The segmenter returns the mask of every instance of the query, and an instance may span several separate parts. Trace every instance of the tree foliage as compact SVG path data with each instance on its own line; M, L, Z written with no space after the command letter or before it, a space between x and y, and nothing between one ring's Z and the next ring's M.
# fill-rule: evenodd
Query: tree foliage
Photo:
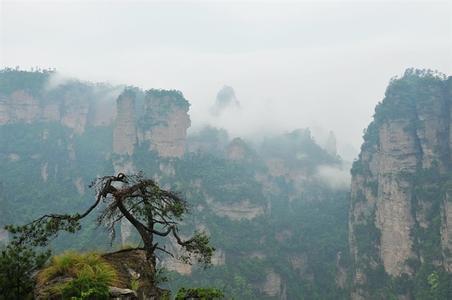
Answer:
M0 251L0 300L15 299L31 299L34 283L31 278L33 273L43 265L51 254L47 251L40 253L35 252L31 247L24 245L10 244Z
M156 236L172 238L183 250L181 255L177 258L187 263L191 263L195 259L206 266L211 263L211 259L215 249L209 245L209 237L201 232L195 232L192 237L185 239L180 235L178 225L188 211L188 206L186 201L173 192L162 189L152 180L146 178L141 174L127 176L121 173L116 176L107 176L96 179L91 185L96 191L97 195L95 202L83 213L67 214L47 214L27 224L20 226L10 225L6 226L13 236L11 243L3 254L2 265L6 266L1 276L8 276L10 268L20 267L21 273L28 280L31 271L44 262L46 257L42 255L37 255L32 251L32 247L44 247L62 231L73 233L81 229L81 220L91 214L96 209L100 211L97 220L98 226L106 226L114 239L116 225L125 218L133 225L140 235L147 258L155 272L156 253L161 252L174 256L164 245L160 245L155 239ZM31 284L26 283L21 289L26 290ZM5 286L5 289L11 290L11 287ZM12 288L17 286L11 282Z

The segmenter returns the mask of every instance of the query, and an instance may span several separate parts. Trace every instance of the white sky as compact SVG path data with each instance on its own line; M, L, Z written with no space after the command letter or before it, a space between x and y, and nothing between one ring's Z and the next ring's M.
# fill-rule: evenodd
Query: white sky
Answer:
M25 2L0 0L0 65L28 69L33 66L56 68L64 74L88 80L130 84L146 88L180 89L192 104L190 112L194 129L207 122L226 127L234 136L306 127L320 128L335 131L341 144L351 143L355 148L359 148L362 132L370 120L376 103L382 99L387 83L392 76L401 74L408 67L436 69L448 75L452 75L452 6L450 2L370 2L366 1L352 2L206 2L60 1L51 2L31 1ZM207 113L222 85L232 85L242 106L241 111L228 112L216 120Z

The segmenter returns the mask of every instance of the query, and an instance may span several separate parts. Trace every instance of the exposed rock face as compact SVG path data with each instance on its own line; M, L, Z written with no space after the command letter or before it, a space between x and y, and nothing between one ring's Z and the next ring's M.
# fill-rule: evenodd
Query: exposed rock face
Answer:
M286 299L285 292L283 291L282 284L282 280L280 275L272 270L271 270L266 274L266 279L263 285L262 290L266 295L272 297L276 297L279 299Z
M138 142L149 144L149 150L154 150L162 157L181 157L185 153L187 129L190 125L190 119L188 114L189 104L180 91L148 90L143 97L143 91L136 88L126 88L116 100L116 110L114 102L119 90L124 88L120 86L112 86L104 84L92 84L72 80L60 85L49 88L48 83L51 73L32 73L37 83L32 89L21 80L15 81L20 77L17 73L28 73L19 71L2 72L2 80L7 83L8 91L4 90L0 91L0 125L18 123L55 122L73 130L75 134L82 135L88 126L110 126L114 120L113 153L121 155L132 155ZM140 95L140 106L136 105L136 96Z
M388 88L383 102L377 107L373 122L367 129L359 158L354 164L352 170L351 201L349 229L350 249L354 263L353 281L355 290L352 296L356 299L368 298L369 294L376 296L369 291L371 277L382 265L386 274L396 278L403 274L414 277L417 272L410 260L425 264L439 265L450 271L450 252L442 251L442 257L432 257L422 245L429 245L428 236L419 232L428 232L432 235L442 233L442 249L450 249L450 239L452 212L446 195L442 192L444 180L451 173L450 163L451 143L450 139L451 125L450 110L452 98L449 92L452 82L434 74L416 71L407 71L403 78L393 81ZM433 217L443 215L441 227L435 223ZM441 245L433 245L437 249L441 249ZM408 293L399 296L408 297Z
M7 96L2 96L0 99L0 125L9 123L18 122L30 123L34 121L39 114L40 110L38 105L38 101L29 94L22 90L18 90Z
M125 250L106 254L102 257L118 271L119 279L116 288L125 289L132 289L131 283L136 280L138 284L138 289L135 291L139 299L160 299L164 291L154 285L153 274L155 271L151 264L147 262L145 252L142 250Z
M138 299L135 291L134 291L130 289L123 289L115 287L110 287L109 289L110 297L111 299L116 300L131 300Z
M73 129L76 133L80 134L83 133L88 122L88 116L91 106L91 99L87 98L84 94L78 91L76 93L75 91L71 93L67 92L64 97L62 103L63 107L61 117L61 123L66 126Z
M113 98L107 98L112 96L111 91L115 89L109 86L93 85L82 83L77 81L69 82L62 86L50 90L45 87L46 78L47 74L41 74L43 83L38 91L30 92L24 86L5 94L0 91L0 125L14 123L57 122L71 129L78 134L82 134L87 125L99 126L100 125L106 126L112 122L115 111L111 110ZM94 101L101 96L104 100L102 103ZM10 73L4 73L3 76L8 77Z
M181 92L175 91L149 90L146 94L144 101L144 114L141 119L140 142L149 142L150 150L155 150L162 157L181 157L185 153L187 130L190 126L191 122L188 114L189 104L184 98Z
M441 239L443 250L445 267L448 272L452 272L452 255L445 255L447 252L452 253L452 192L450 187L446 194L444 202L444 209L442 219L444 220L441 233L442 241Z
M113 133L113 152L120 155L132 155L135 146L137 142L137 134L135 118L135 94L131 91L126 90L117 98L117 112L116 121Z
M231 203L223 203L212 201L209 202L210 207L217 216L226 217L232 220L246 220L244 219L250 220L255 218L260 215L264 214L264 207L250 203L249 200L243 200L243 201Z
M15 91L10 95L9 100L6 104L8 107L8 115L5 123L12 122L19 122L30 123L34 121L40 114L40 110L38 102L36 99L24 91L20 90Z

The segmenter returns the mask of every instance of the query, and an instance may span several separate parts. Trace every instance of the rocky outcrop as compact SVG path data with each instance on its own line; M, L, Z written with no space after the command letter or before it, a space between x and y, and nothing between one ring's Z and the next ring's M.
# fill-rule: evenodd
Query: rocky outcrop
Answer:
M77 89L72 90L68 90L60 101L62 106L60 117L60 122L67 127L71 128L78 134L83 133L88 122L88 114L89 114L92 102L91 95L88 95Z
M28 85L23 86L24 80L18 82L17 84L14 80L21 77L14 73L27 73L19 71L11 71L7 72L2 72L0 80L9 81L8 87L10 91L0 91L0 125L19 123L24 123L28 124L36 122L55 122L72 129L76 134L83 134L87 125L98 126L106 126L111 124L114 116L114 110L111 109L114 98L114 92L119 88L106 85L95 85L87 83L83 83L75 80L69 81L62 85L50 89L47 84L49 74L45 73L28 73L39 78L40 83L32 91Z
M376 291L371 289L374 280L385 281L381 277L377 279L375 275L382 266L385 275L397 278L403 275L412 278L417 274L413 263L438 265L450 270L450 252L442 251L442 257L431 257L432 248L425 249L435 241L427 239L436 234L442 234L442 249L450 247L450 220L451 212L444 192L444 181L451 172L450 163L451 143L450 139L451 125L450 110L452 98L448 92L452 81L431 72L408 70L403 77L392 81L386 92L385 99L377 106L374 120L367 129L359 158L354 164L352 170L351 199L349 230L350 251L354 262L353 279L354 288L353 299L361 299L376 295ZM433 219L442 216L441 227ZM441 245L434 244L433 249L441 250ZM407 293L398 295L402 297L412 297Z
M115 287L110 287L109 289L110 299L115 300L131 300L138 299L137 296L136 292L130 289L123 289Z
M187 130L190 126L191 122L188 113L189 105L188 101L184 98L180 91L148 90L144 100L144 112L140 122L140 131L139 136L140 142L149 142L149 150L153 150L157 152L160 157L181 157L185 153Z
M150 263L146 260L146 256L144 250L121 250L121 251L105 254L101 256L117 270L119 278L116 288L125 289L133 289L132 284L135 280L137 288L134 290L137 295L138 299L161 299L162 294L166 292L156 287L153 279L155 270Z
M137 134L135 116L135 95L131 90L126 90L117 98L117 109L116 120L113 133L113 153L121 155L132 155L137 141Z
M114 268L117 278L114 283L116 285L109 287L110 296L109 299L128 300L143 300L152 299L157 300L162 299L163 295L168 294L168 292L159 288L155 285L154 276L155 270L151 263L147 261L144 250L128 249L115 252L103 254L101 259ZM34 292L35 299L53 299L55 300L63 298L57 287L61 288L62 284L67 283L74 279L70 272L66 273L58 273L57 276L46 282L40 282L38 279Z
M254 204L247 200L231 203L223 203L210 200L208 202L209 206L212 210L217 216L226 217L230 219L235 221L242 220L251 220L265 213L264 207L259 205Z
M408 266L404 263L406 259L413 257L412 242L410 235L410 230L414 224L414 219L411 213L411 202L412 192L409 181L399 176L401 172L411 173L416 171L417 163L417 158L420 154L416 142L415 135L404 129L409 125L406 121L402 120L389 123L383 124L379 131L380 145L378 167L378 195L376 209L376 217L375 224L381 233L380 244L380 253L386 272L391 275L398 276L402 273L410 273Z
M15 91L7 97L0 99L0 124L4 124L8 123L17 122L30 123L34 121L41 115L41 111L38 100L36 99L28 93L22 90Z
M137 145L147 145L149 151L154 151L161 157L182 157L186 150L186 146L187 130L190 125L190 119L188 113L189 106L188 102L179 91L151 90L147 91L144 96L144 100L140 100L140 106L136 105L137 93L142 94L141 90L126 89L117 100L117 111L113 137L113 150L115 154L132 156Z
M125 88L103 84L93 84L72 80L67 81L59 85L48 85L49 73L30 73L19 71L9 70L1 73L0 81L8 83L8 91L0 91L0 124L52 122L59 123L65 127L72 129L75 134L82 135L85 131L87 126L110 126L114 120L113 153L120 155L132 155L138 142L149 144L149 149L157 152L160 157L181 157L185 153L187 130L190 125L190 119L188 114L189 104L180 91L150 90L143 95L143 91L137 88ZM18 77L32 75L39 79L39 83L31 89L28 85L23 85L22 81L15 82ZM140 106L136 105L137 95L140 96ZM122 92L117 98L118 92L122 88ZM116 107L114 103L116 98Z

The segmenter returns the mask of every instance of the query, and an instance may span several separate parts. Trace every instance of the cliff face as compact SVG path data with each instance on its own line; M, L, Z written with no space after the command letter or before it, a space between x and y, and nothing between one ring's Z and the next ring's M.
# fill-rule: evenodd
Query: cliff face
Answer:
M425 283L429 274L438 274L445 270L451 271L450 233L451 229L451 207L446 189L451 173L451 99L452 80L431 72L408 70L403 77L392 81L386 92L385 99L377 106L374 119L367 129L359 158L352 167L351 202L349 218L349 241L352 258L354 262L353 279L354 290L352 294L354 299L365 299L383 297L383 289L390 290L388 282L393 281L394 293L400 298L419 298L421 292L414 287L417 282ZM409 284L413 285L413 290L406 289Z
M135 94L130 91L125 91L117 98L117 113L116 120L113 133L113 152L120 155L126 155L124 154L132 155L135 146L137 142L137 135L135 117Z
M21 90L17 90L19 91L14 91L11 95L3 97L0 101L0 124L4 124L12 122L22 122L29 123L35 121L36 118L42 114L42 112L38 105L38 101L29 94Z
M186 150L186 146L187 130L190 126L190 119L188 114L189 104L180 91L149 90L144 93L137 89L134 90L130 89L124 91L117 100L117 115L114 128L113 145L114 154L131 156L138 145L147 145L149 151L155 151L161 158L182 157ZM142 103L137 103L137 98L141 98Z
M0 125L20 123L55 122L72 129L76 134L82 134L87 126L105 126L110 125L114 118L114 110L110 109L114 100L117 87L106 85L95 85L72 80L53 87L48 86L49 77L57 75L46 72L31 73L20 71L2 71L0 78ZM31 74L33 78L26 80Z
M176 91L150 90L146 92L144 100L144 113L141 118L140 142L149 142L149 150L154 150L162 157L182 157L185 152L187 131L191 124L190 119L188 114L189 104L180 92Z
M181 92L173 90L169 91L152 89L145 92L137 88L128 88L124 90L124 86L111 86L107 84L95 84L83 82L76 80L66 80L57 85L51 84L59 75L53 72L28 72L16 70L6 69L0 71L0 125L11 124L29 124L43 122L58 123L73 130L77 135L82 135L87 127L110 126L114 123L113 153L120 155L132 155L137 143L149 143L149 150L154 150L162 157L181 157L185 152L186 133L190 125L190 119L188 115L189 103L183 96ZM138 106L137 97L141 100Z

